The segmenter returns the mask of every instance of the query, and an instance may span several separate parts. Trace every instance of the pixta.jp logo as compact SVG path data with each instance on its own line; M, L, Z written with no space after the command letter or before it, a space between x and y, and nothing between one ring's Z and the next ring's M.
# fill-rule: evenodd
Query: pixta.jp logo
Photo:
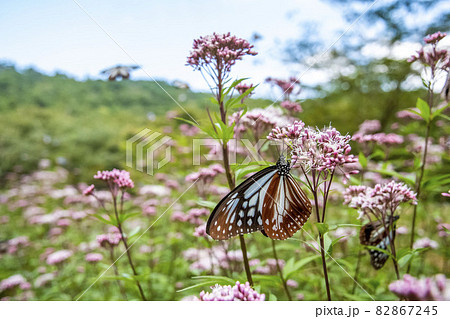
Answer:
M126 165L139 171L147 173L149 175L153 175L155 169L159 169L171 161L171 144L172 139L168 136L164 136L160 133L151 130L146 128L135 135L126 141Z

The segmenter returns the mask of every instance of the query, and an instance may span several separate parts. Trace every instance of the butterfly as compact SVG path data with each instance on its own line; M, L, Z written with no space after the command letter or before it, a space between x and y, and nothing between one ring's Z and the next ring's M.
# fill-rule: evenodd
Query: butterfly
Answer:
M240 184L221 200L212 212L207 222L206 231L211 237L217 240L222 240L239 235L257 231L261 231L264 235L273 239L284 240L294 235L307 221L311 213L311 204L306 195L290 173L290 163L281 155L276 164L258 172Z
M108 77L109 81L114 81L117 79L129 79L131 71L132 71L139 68L140 67L136 65L128 66L117 65L117 66L106 69L102 71L101 70L101 74L105 74L109 76Z
M382 220L378 220L371 222L363 226L360 231L360 244L368 246L373 246L385 250L390 246L390 239L395 240L395 222L400 216L390 216L386 218L384 224ZM377 270L382 268L386 262L389 257L389 255L379 250L369 249L369 253L371 258L371 265ZM386 232L385 225L388 229Z

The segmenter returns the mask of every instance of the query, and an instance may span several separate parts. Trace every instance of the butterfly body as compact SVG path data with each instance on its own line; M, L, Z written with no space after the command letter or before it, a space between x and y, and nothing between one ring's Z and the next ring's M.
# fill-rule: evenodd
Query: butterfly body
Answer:
M360 244L368 246L373 246L383 250L387 250L390 245L390 239L394 240L395 236L395 227L394 223L400 216L394 216L392 217L387 217L384 222L380 220L370 222L362 227L360 233ZM389 255L381 251L368 248L371 259L371 265L377 270L382 268L388 259Z
M222 240L242 234L260 231L265 235L273 239L286 239L291 236L302 227L309 217L311 212L311 205L305 194L290 173L290 164L282 155L276 165L268 167L258 172L239 185L220 201L213 211L208 221L206 229L207 233L216 240Z

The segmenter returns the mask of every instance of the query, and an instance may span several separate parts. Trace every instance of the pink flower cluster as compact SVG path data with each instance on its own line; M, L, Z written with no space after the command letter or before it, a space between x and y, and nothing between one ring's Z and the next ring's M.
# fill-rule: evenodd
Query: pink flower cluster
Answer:
M392 181L386 184L377 184L373 187L363 186L349 186L344 193L344 204L359 210L360 214L359 218L368 214L372 214L379 218L383 218L379 215L384 215L390 212L390 215L393 215L398 206L402 203L411 202L415 205L417 204L416 194L408 187L405 184Z
M190 248L184 251L183 255L186 260L194 262L189 267L193 272L204 271L208 271L215 274L219 274L221 270L227 269L231 270L236 269L236 266L242 263L243 259L242 250L230 250L230 246L225 243L223 247L221 246L215 246L209 249L202 249Z
M434 249L438 248L439 244L435 241L430 239L430 238L425 237L419 239L415 242L414 243L413 247L414 249L427 248Z
M274 128L267 139L277 140L284 139L286 143L292 147L292 160L296 163L305 165L306 168L321 171L333 170L337 167L357 162L357 158L350 153L351 149L349 143L351 136L347 135L343 136L334 127L328 127L321 130L312 128L305 128L303 122L297 122L286 128ZM345 175L357 173L357 171L351 171Z
M46 263L49 265L54 265L59 264L65 261L73 255L73 252L69 250L60 250L50 254L46 259Z
M134 183L131 179L130 177L130 173L124 170L114 169L110 171L104 170L106 171L98 171L94 178L97 179L106 181L120 188L132 188L134 187Z
M360 124L358 132L362 134L373 133L379 131L381 128L381 124L379 120L365 120L364 122Z
M248 41L231 35L230 33L224 34L218 34L214 33L211 35L205 36L195 40L193 44L193 49L187 59L187 64L199 70L203 67L210 65L216 70L220 70L223 72L229 72L231 68L236 62L238 60L242 60L243 56L248 55L255 55L258 53L252 50L254 45L250 45Z
M212 292L208 292L202 291L200 294L200 301L265 301L265 294L259 294L257 291L253 290L249 283L241 284L238 280L234 286L229 285L223 286L216 284L213 288L211 286Z
M449 237L450 235L450 224L448 223L441 223L437 225L437 228L439 237Z
M408 110L402 110L396 113L396 117L400 119L406 119L419 120L423 120L422 117ZM420 112L417 108L413 108L413 110L420 113Z
M201 225L205 222L203 218L204 217L208 216L211 212L206 208L192 208L185 214L181 212L174 212L171 219L174 221L188 222L194 225L200 226Z
M352 140L353 140L359 143L366 143L373 142L379 145L388 145L386 146L402 144L404 142L404 138L401 136L394 133L390 133L386 134L387 133L366 134L358 132L359 133L354 134Z
M96 263L102 260L103 259L103 255L99 253L88 253L85 257L85 259L87 262Z
M241 82L237 85L236 85L235 89L237 90L240 95L244 94L246 91L252 88L253 88L253 84L246 84ZM247 97L251 96L253 93L252 91Z
M14 254L15 253L22 247L26 247L30 245L30 244L29 240L27 236L21 236L10 239L8 242L7 252L10 254Z
M407 274L406 273L402 279L394 282L389 285L390 291L400 297L410 301L446 301L450 300L450 283L448 279L443 274L437 275L433 278L427 277L429 278L418 279Z
M105 234L101 234L97 236L97 241L100 246L104 247L113 246L117 246L120 242L122 238L121 234L118 232L112 232Z
M88 196L92 195L94 191L95 187L95 186L96 185L92 184L86 188L83 192L83 195Z
M214 164L212 165L211 165L207 168L202 168L197 172L192 173L186 176L185 180L188 182L193 182L197 180L201 181L205 184L209 184L213 182L214 178L219 174L221 174L225 172L224 168L219 164Z
M207 238L208 236L206 232L206 225L205 223L195 228L193 235L200 238L203 237L203 238Z
M424 38L424 42L428 44L434 44L438 42L444 38L447 34L446 33L442 33L439 31L433 34L428 35Z
M303 110L300 104L296 102L287 100L281 103L281 107L291 112L302 112Z
M194 136L199 133L200 129L194 126L190 125L184 123L179 126L179 128L181 132L184 136Z
M252 133L252 134L255 139L259 139L266 132L278 126L284 126L288 123L288 119L283 115L283 111L279 108L271 106L265 108L256 108L251 110L246 113L241 117L242 111L239 111L233 114L229 117L230 123L236 123L235 129L235 137L238 138L242 132L248 131Z
M295 140L300 139L303 133L303 130L306 124L301 121L295 121L292 125L284 127L275 127L272 131L268 136L268 139L273 140L287 140L287 142L295 142Z
M422 63L422 64L431 68L433 74L439 69L446 71L450 66L450 57L447 50L443 49L438 49L437 46L440 40L442 40L446 35L445 33L437 32L436 33L429 35L424 38L424 42L432 47L426 49L422 48L418 51L416 55L411 56L408 60L408 62L413 62L418 61Z
M31 288L31 286L23 276L19 274L17 274L9 277L5 279L0 282L0 292L17 287L21 288L19 289L27 290Z
M278 270L277 267L277 260L275 259L267 259L265 265L260 265L260 260L258 259L252 259L250 262L250 266L258 266L252 271L256 274L268 275L272 274L272 275L276 274ZM278 264L281 269L283 269L285 265L285 260L282 259L278 259Z
M284 100L288 100L291 94L295 94L295 95L299 94L301 90L300 83L299 79L292 77L286 80L273 78L271 77L266 78L266 82L279 87L282 91L284 96Z

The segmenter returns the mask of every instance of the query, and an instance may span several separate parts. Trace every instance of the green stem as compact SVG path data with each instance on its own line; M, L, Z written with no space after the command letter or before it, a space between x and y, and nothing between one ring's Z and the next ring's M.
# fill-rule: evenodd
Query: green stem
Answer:
M282 270L279 264L279 258L278 260L275 244L275 240L271 240L272 244L272 247L274 258L276 262L276 266L285 291L288 297L289 301L292 301L292 298L290 293L285 279L283 275Z
M118 228L121 235L121 239L124 245L128 260L129 263L133 273L136 278L138 274L133 263L130 250L126 239L123 230L122 225L120 221L117 206L117 200L116 196L113 196L114 211L117 222L117 228ZM142 300L145 301L147 300L144 293L140 283L138 279L134 278L136 283ZM122 194L121 209L123 209L123 192Z
M352 289L352 294L354 294L356 289L359 274L361 261L362 254L363 255L360 248L358 248L358 254L357 263L355 271L353 278L354 278L354 281ZM360 247L359 245L358 247Z
M222 142L223 159L224 167L228 183L230 190L234 189L235 183L232 176L230 167L228 150L227 143ZM222 97L223 86L222 81L222 76L220 68L218 71L218 79L217 86L218 92L216 98L219 104L221 119L224 124L227 122L225 109ZM248 259L246 246L245 241L243 235L239 235L241 249L243 256L244 267L245 269L248 282L253 286L253 282L249 264Z
M326 287L327 297L328 301L331 301L331 295L329 281L327 268L326 261L324 245L324 239L323 234L319 231L320 250L321 254L322 262L322 266L324 275L324 279ZM318 199L317 190L318 178L316 179L315 173L316 173L313 169L312 174L312 181L313 185L312 192L314 197L315 205L315 210L316 214L317 222L322 222L320 216Z
M419 176L416 183L416 195L418 201L421 194L421 187L423 178L425 171L426 162L428 150L428 142L430 137L431 125L431 120L428 120L426 129L425 140L424 151L423 153L421 166ZM413 211L413 215L411 231L410 245L410 249L412 249L414 244L415 236L415 230L417 215L418 204L414 206ZM433 96L433 86L430 86L428 93L428 102L430 110L430 114L432 114ZM406 273L410 273L411 267L411 263L409 263Z
M115 265L114 249L111 245L110 250L110 257L112 264L113 262L113 267L114 273L116 277L120 277L120 275L116 263ZM117 278L117 282L119 289L119 290L124 300L128 300L127 296L121 281L118 279Z

